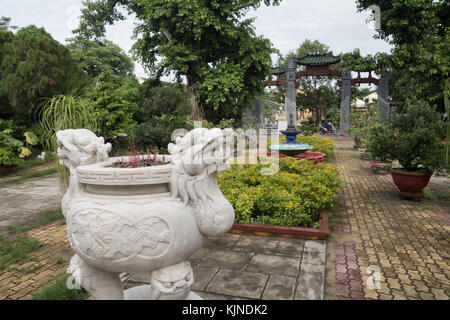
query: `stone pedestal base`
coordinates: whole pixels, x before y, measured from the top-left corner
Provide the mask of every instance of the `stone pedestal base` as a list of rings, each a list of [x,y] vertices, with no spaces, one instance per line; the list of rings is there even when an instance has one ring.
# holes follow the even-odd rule
[[[151,297],[151,285],[140,285],[142,286],[138,286],[128,289],[124,290],[124,300],[152,300]],[[187,300],[203,300],[201,297],[196,294],[192,292],[191,291],[186,299]]]

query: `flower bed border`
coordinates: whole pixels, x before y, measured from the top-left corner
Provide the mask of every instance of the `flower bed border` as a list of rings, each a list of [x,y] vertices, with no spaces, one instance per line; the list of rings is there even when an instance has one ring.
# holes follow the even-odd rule
[[[329,234],[329,219],[328,221],[329,213],[327,209],[321,211],[319,221],[319,229],[296,227],[281,226],[267,225],[256,224],[240,223],[235,222],[230,232],[235,233],[247,232],[251,232],[256,233],[260,235],[281,235],[290,236],[311,238],[316,239],[327,239]]]

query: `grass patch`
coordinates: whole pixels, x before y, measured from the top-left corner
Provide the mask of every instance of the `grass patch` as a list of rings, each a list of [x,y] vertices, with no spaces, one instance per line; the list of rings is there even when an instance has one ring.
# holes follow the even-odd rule
[[[25,174],[16,179],[13,179],[8,181],[2,182],[6,184],[17,183],[27,179],[41,177],[57,173],[56,168],[51,168],[45,170],[32,172],[28,173]]]
[[[4,177],[19,176],[21,175],[21,171],[25,169],[40,165],[46,163],[47,161],[43,159],[34,158],[34,159],[27,160],[18,164],[17,169],[17,171],[12,173],[8,173],[0,174],[0,177]]]
[[[30,268],[24,270],[24,273],[27,274],[35,272],[37,270],[43,266],[40,264],[38,264],[38,265],[30,267]]]
[[[67,285],[67,281],[70,276],[66,275],[60,278],[56,278],[54,283],[45,287],[39,292],[32,295],[32,300],[83,300],[87,298],[87,292],[83,288],[77,289],[69,289]]]
[[[434,203],[437,203],[437,197],[430,192],[426,190],[423,190],[425,196],[424,196],[425,198],[430,200]]]
[[[65,262],[64,258],[60,257],[62,256],[57,256],[59,257],[56,257],[55,262],[55,264],[61,264]]]
[[[57,209],[59,210],[49,212],[44,215],[40,220],[34,223],[28,225],[22,226],[8,226],[8,230],[11,231],[18,233],[22,233],[31,230],[40,226],[49,224],[55,221],[63,218],[62,212],[61,209]]]
[[[0,244],[0,270],[4,269],[13,264],[16,263],[25,261],[30,253],[41,247],[44,244],[35,239],[24,235],[16,238],[7,240],[3,240]]]
[[[427,205],[423,205],[419,208],[424,211],[426,210],[430,210],[430,207]]]
[[[30,159],[23,162],[18,165],[18,170],[20,170],[36,166],[46,163],[47,161],[43,159],[35,158],[34,159]]]

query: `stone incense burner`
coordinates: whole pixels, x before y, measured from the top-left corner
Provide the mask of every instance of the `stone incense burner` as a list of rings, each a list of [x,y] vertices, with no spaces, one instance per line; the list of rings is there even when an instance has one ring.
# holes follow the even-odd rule
[[[124,294],[119,274],[124,273],[148,274],[151,285],[140,289],[138,294],[141,299],[194,299],[200,298],[189,291],[194,280],[188,258],[201,247],[206,236],[218,235],[227,232],[234,222],[234,211],[217,186],[216,175],[219,170],[228,168],[226,161],[230,155],[225,130],[197,128],[168,146],[170,154],[163,157],[166,161],[163,165],[133,168],[115,168],[114,164],[119,158],[107,158],[112,147],[87,129],[57,131],[58,154],[61,162],[70,169],[70,185],[62,201],[62,208],[67,224],[69,240],[76,253],[72,259],[68,270],[83,287],[96,299],[134,299],[136,295]],[[157,159],[162,161],[162,155]]]

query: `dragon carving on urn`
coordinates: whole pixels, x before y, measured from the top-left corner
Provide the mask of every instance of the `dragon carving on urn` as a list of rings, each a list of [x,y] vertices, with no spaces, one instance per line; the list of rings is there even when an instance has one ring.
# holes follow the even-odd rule
[[[197,297],[189,291],[193,281],[192,269],[188,260],[202,245],[207,236],[220,235],[230,230],[234,221],[234,210],[218,188],[216,178],[217,172],[228,168],[227,160],[231,156],[232,130],[196,128],[167,146],[170,154],[158,158],[167,162],[161,165],[135,168],[116,168],[112,165],[119,160],[107,157],[112,145],[104,144],[104,139],[85,129],[70,129],[57,132],[58,155],[61,163],[70,169],[70,185],[62,200],[62,210],[66,219],[70,243],[76,253],[72,259],[68,271],[95,299],[126,299],[119,274],[136,273],[148,275],[150,282],[146,299],[189,299]]]

